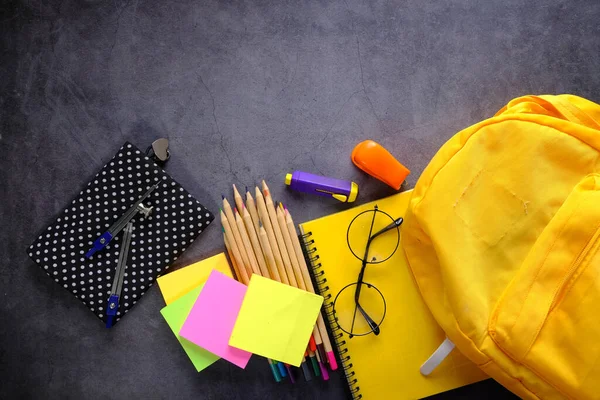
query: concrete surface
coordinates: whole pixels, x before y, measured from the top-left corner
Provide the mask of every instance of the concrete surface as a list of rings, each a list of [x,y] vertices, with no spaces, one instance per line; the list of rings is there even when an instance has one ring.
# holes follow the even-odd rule
[[[346,397],[340,373],[327,382],[274,384],[264,361],[254,357],[245,372],[223,361],[197,375],[157,310],[164,304],[157,288],[153,288],[112,332],[104,329],[93,314],[49,278],[26,256],[25,248],[127,139],[142,148],[159,136],[170,137],[172,157],[166,170],[211,210],[217,211],[221,193],[230,194],[230,184],[251,185],[266,177],[276,198],[286,203],[300,222],[347,207],[332,201],[299,195],[283,189],[284,172],[299,169],[355,180],[361,187],[361,203],[393,192],[353,167],[348,156],[355,143],[370,137],[385,145],[412,171],[406,186],[410,189],[437,149],[457,131],[491,115],[513,97],[531,93],[572,93],[600,101],[600,4],[597,0],[495,1],[448,0],[246,1],[38,0],[1,4],[0,115],[0,163],[2,239],[0,243],[0,398],[231,399],[340,399]],[[179,266],[223,251],[221,231],[213,226],[176,262]],[[510,397],[500,386],[490,381],[441,395],[438,399]]]

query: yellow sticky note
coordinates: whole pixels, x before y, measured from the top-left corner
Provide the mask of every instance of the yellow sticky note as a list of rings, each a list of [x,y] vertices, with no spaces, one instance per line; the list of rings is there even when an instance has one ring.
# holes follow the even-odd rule
[[[173,302],[201,284],[205,283],[212,270],[217,270],[232,278],[232,273],[228,262],[224,253],[216,255],[159,277],[157,281],[164,299],[167,305]]]
[[[256,275],[252,275],[235,325],[229,341],[229,345],[240,349],[295,366],[300,366],[312,331],[323,302],[323,297]]]

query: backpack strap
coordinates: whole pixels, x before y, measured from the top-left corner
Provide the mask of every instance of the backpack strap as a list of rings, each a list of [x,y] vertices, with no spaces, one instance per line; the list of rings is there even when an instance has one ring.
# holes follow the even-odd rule
[[[446,337],[442,344],[438,347],[424,364],[420,368],[420,373],[425,376],[428,376],[434,369],[438,367],[441,363],[450,353],[454,349],[455,345],[451,340]]]
[[[544,95],[536,96],[530,95],[517,98],[512,100],[495,114],[497,116],[504,114],[531,114],[546,115],[570,121],[596,130],[600,130],[600,105],[580,97],[572,95]]]
[[[594,129],[600,130],[600,124],[588,114],[579,108],[566,98],[561,96],[552,96],[552,100],[549,101],[567,118],[569,120]]]

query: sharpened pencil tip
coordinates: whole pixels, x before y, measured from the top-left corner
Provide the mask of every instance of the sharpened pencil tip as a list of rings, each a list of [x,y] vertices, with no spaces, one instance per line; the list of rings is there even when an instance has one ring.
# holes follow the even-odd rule
[[[241,196],[235,184],[233,184],[234,197],[239,198],[237,197],[241,197]]]
[[[245,186],[246,193],[250,192],[249,191],[248,186]]]
[[[222,194],[222,200],[225,200],[225,196],[226,195]]]

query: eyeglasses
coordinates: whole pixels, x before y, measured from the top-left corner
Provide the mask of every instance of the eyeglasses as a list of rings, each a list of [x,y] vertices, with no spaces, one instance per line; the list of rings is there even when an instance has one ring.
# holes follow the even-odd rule
[[[380,333],[380,328],[386,313],[386,305],[385,298],[380,290],[372,284],[364,280],[367,265],[383,263],[392,257],[398,248],[400,235],[399,230],[404,218],[393,219],[389,214],[375,206],[372,210],[363,211],[352,220],[347,231],[347,243],[350,250],[355,257],[362,262],[357,281],[347,285],[338,292],[333,303],[333,312],[336,323],[341,330],[348,334],[349,338],[356,336],[364,336],[372,333],[376,335]],[[375,242],[379,243],[376,251],[370,254],[371,246]],[[348,311],[353,307],[348,307],[351,301],[355,303],[353,312]],[[359,257],[357,249],[364,247],[364,251]],[[396,233],[395,237],[391,237],[392,231]],[[353,296],[352,301],[348,296]]]

